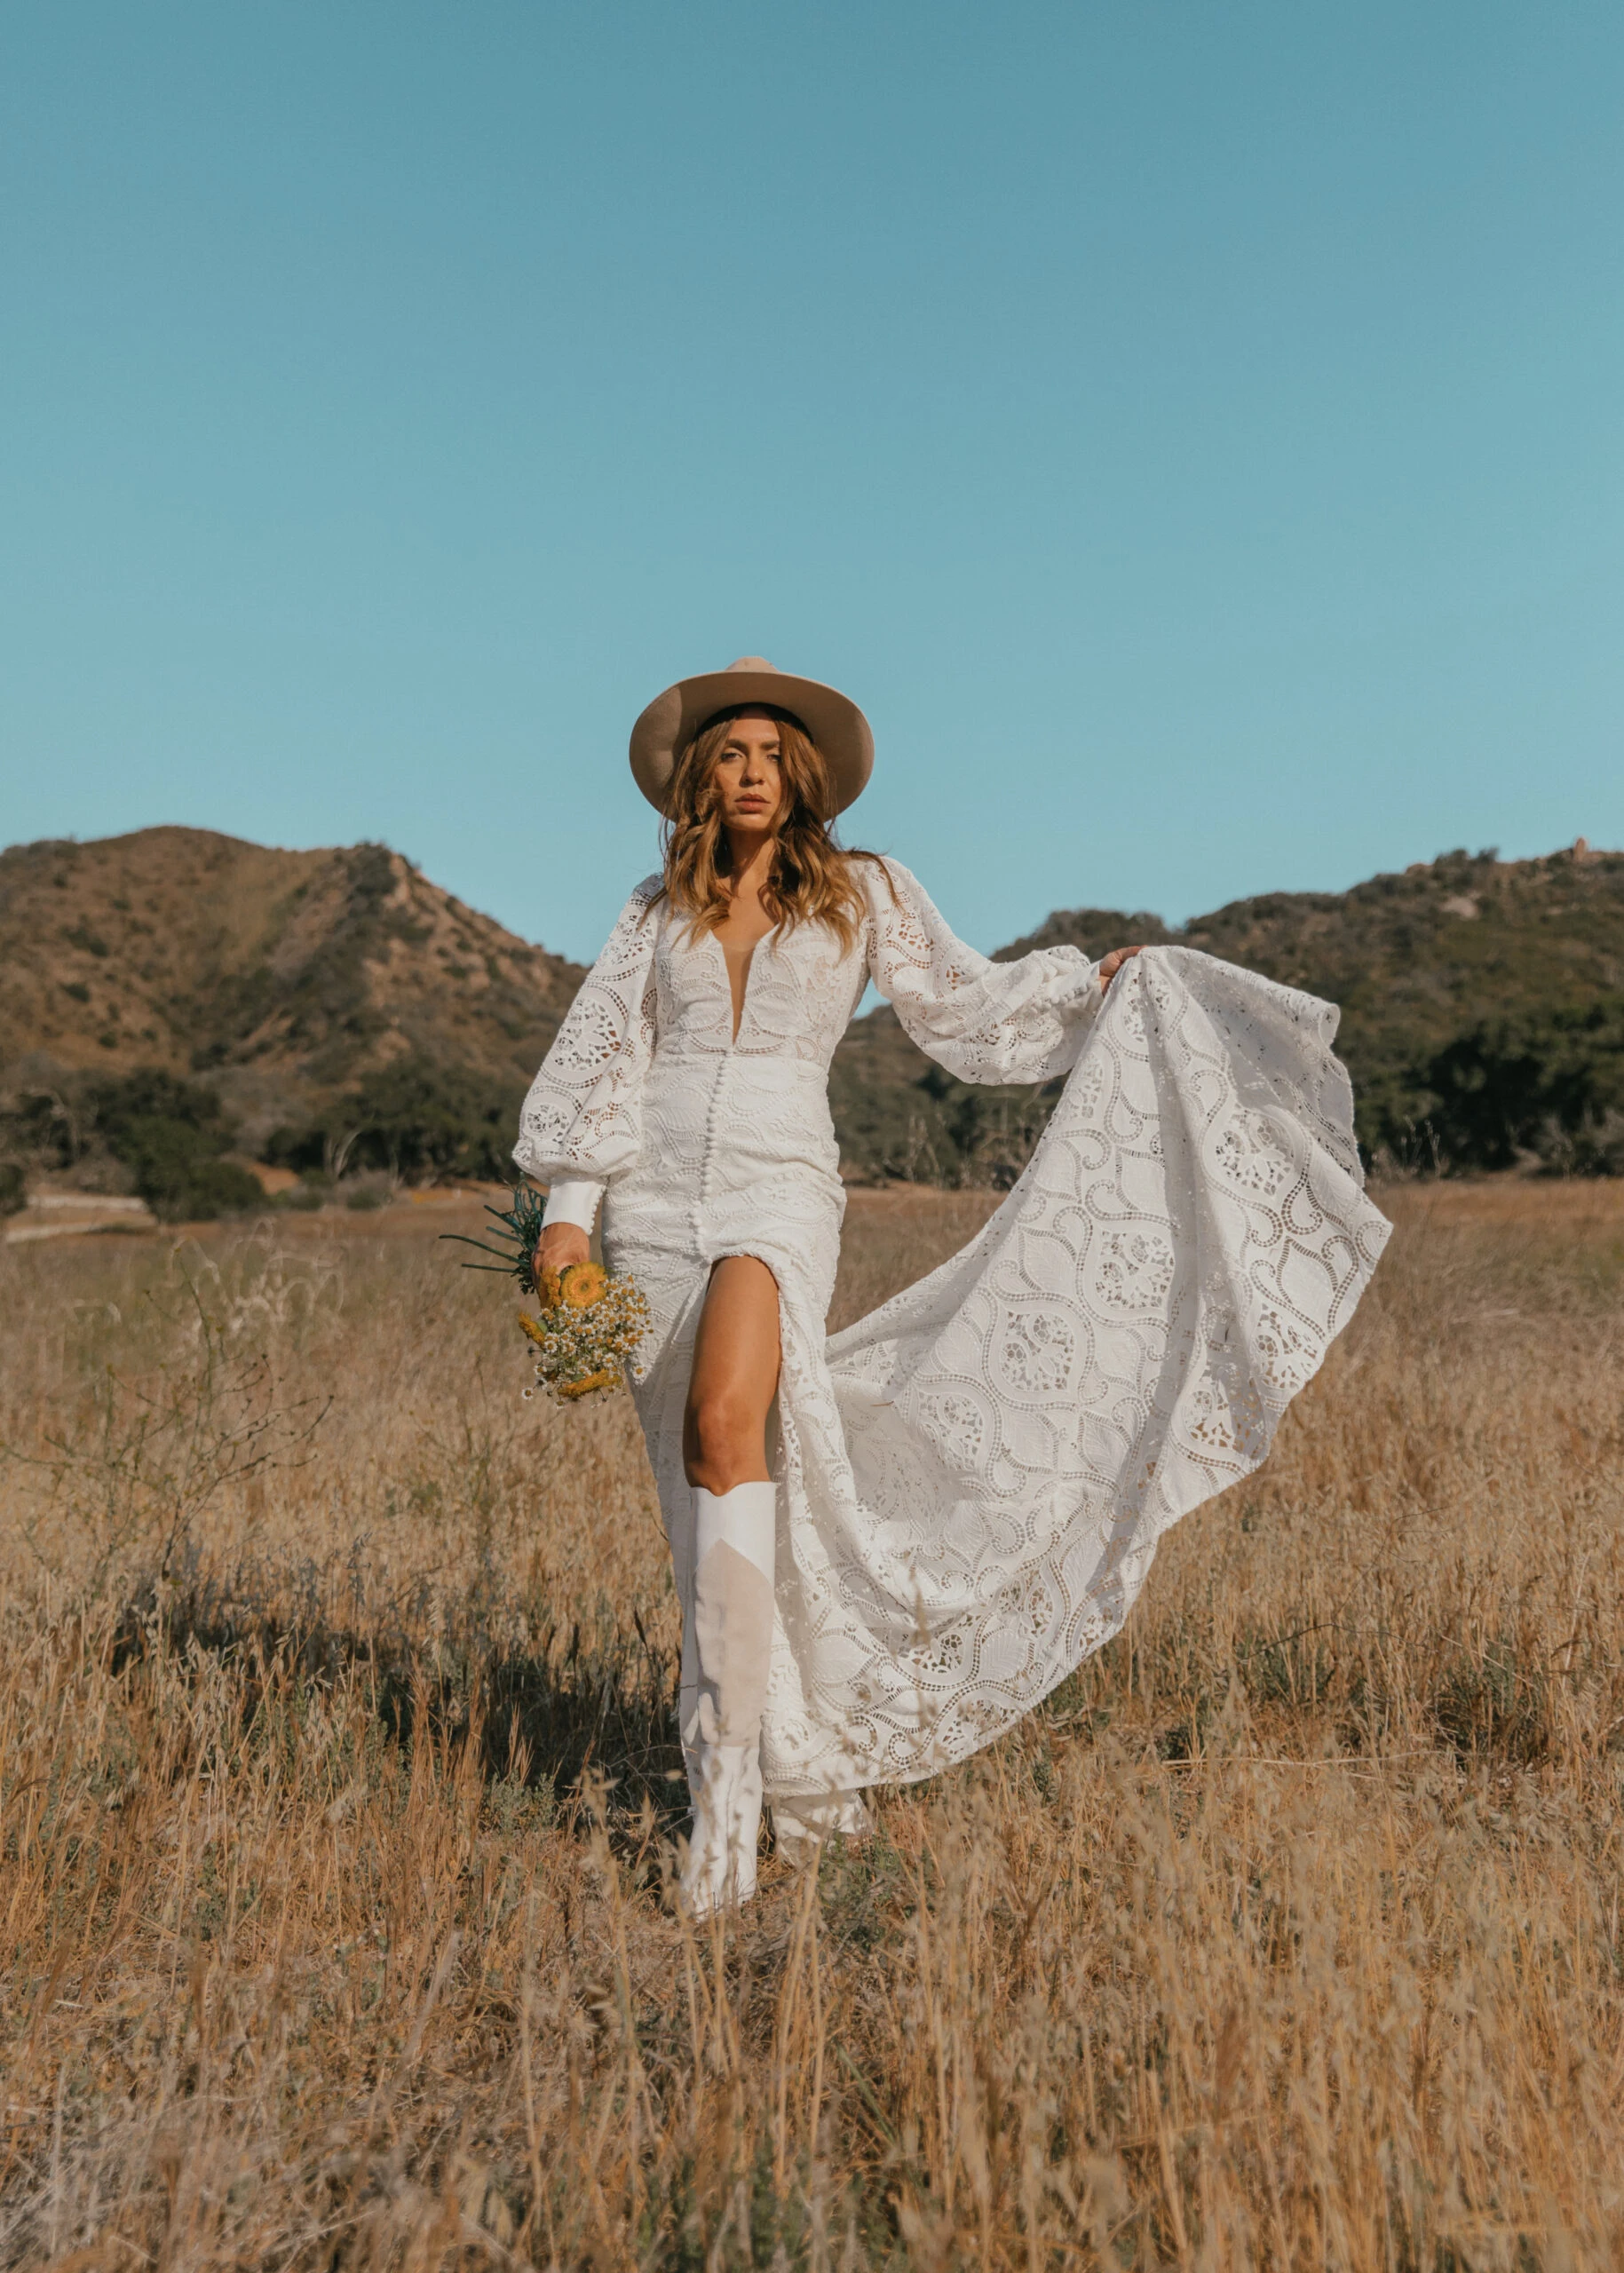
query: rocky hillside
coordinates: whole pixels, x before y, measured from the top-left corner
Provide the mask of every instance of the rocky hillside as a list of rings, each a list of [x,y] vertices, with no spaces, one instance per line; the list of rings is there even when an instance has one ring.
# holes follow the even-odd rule
[[[1522,863],[1456,852],[1335,894],[1275,893],[1233,903],[1174,931],[1153,915],[1090,908],[1055,913],[1037,931],[999,952],[1007,960],[1034,947],[1072,943],[1095,957],[1129,940],[1184,945],[1256,970],[1342,1005],[1339,1047],[1355,1081],[1360,1136],[1371,1155],[1423,1168],[1503,1168],[1529,1157],[1559,1167],[1624,1172],[1624,854],[1593,851],[1582,843],[1568,851]],[[853,1029],[836,1066],[837,1115],[852,1163],[870,1173],[1002,1180],[1022,1162],[1053,1101],[1038,1089],[967,1091],[928,1064],[883,1009]]]
[[[319,1122],[336,1100],[385,1078],[450,1072],[508,1102],[522,1092],[580,982],[580,967],[529,945],[440,890],[399,855],[378,844],[300,852],[265,848],[210,832],[160,827],[91,843],[39,842],[0,852],[0,1087],[8,1094],[97,1088],[151,1071],[208,1088],[234,1126],[240,1149],[262,1153],[275,1134]]]

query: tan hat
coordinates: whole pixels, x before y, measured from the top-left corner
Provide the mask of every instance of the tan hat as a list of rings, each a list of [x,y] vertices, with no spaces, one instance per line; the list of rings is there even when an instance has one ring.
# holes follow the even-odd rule
[[[723,670],[687,678],[669,687],[646,707],[633,727],[630,748],[630,764],[638,788],[662,813],[677,758],[702,727],[719,713],[752,705],[765,705],[789,712],[805,726],[829,766],[836,813],[853,803],[868,781],[874,757],[873,734],[864,714],[845,696],[828,685],[780,671],[761,657],[744,657]]]

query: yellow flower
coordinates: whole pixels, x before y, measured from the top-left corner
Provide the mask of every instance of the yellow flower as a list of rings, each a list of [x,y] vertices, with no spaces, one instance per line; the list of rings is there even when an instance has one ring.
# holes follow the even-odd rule
[[[566,1307],[575,1310],[586,1310],[596,1304],[604,1294],[608,1282],[606,1271],[601,1264],[587,1262],[568,1266],[562,1273],[559,1281],[559,1297]]]
[[[550,1338],[545,1329],[534,1319],[521,1312],[519,1316],[519,1322],[522,1329],[532,1341],[541,1346],[546,1347]]]

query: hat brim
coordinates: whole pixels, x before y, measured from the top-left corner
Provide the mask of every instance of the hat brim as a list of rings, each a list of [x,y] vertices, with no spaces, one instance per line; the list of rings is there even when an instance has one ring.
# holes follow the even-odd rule
[[[646,799],[663,814],[677,758],[703,725],[720,712],[757,703],[789,712],[803,723],[829,767],[836,813],[844,811],[860,796],[872,773],[874,739],[865,715],[849,698],[827,685],[773,669],[720,670],[687,678],[668,688],[644,709],[632,730],[630,754],[633,775]]]

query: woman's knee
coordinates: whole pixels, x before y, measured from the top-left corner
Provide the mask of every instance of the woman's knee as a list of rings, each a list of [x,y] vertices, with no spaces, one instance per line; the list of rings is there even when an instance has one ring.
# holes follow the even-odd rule
[[[764,1422],[749,1401],[725,1389],[701,1390],[691,1399],[685,1414],[685,1447],[690,1482],[713,1491],[730,1490],[735,1484],[764,1477]]]

